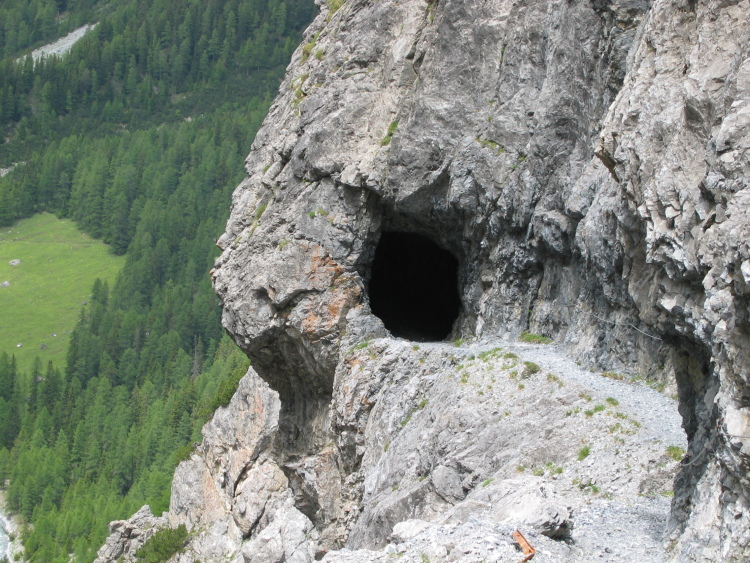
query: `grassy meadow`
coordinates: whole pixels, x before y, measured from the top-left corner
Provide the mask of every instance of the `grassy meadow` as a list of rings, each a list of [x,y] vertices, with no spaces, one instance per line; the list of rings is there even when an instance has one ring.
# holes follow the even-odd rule
[[[49,359],[63,369],[70,333],[75,326],[82,305],[89,297],[92,286],[97,277],[109,281],[111,287],[125,259],[112,255],[106,245],[80,232],[72,221],[59,219],[48,212],[21,221],[11,227],[0,228],[0,285],[7,281],[11,285],[0,288],[0,351],[16,355],[19,371],[29,371],[36,355],[40,356],[44,370]],[[20,264],[14,266],[9,263],[14,260],[21,260]]]

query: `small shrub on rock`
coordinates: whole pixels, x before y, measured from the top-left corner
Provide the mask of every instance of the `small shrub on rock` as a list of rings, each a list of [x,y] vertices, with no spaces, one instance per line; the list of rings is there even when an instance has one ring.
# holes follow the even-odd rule
[[[521,379],[525,379],[538,372],[542,370],[539,365],[533,362],[525,361],[524,364],[524,368],[521,374]]]
[[[552,339],[542,335],[537,334],[524,331],[519,338],[521,341],[530,343],[541,344],[548,344],[552,342]]]
[[[681,461],[685,454],[685,450],[678,446],[669,446],[667,449],[667,455],[676,461]]]
[[[136,553],[136,557],[139,562],[150,563],[163,563],[169,560],[173,556],[184,548],[187,538],[187,531],[185,525],[181,525],[176,528],[166,528],[158,531],[146,541],[142,547]]]

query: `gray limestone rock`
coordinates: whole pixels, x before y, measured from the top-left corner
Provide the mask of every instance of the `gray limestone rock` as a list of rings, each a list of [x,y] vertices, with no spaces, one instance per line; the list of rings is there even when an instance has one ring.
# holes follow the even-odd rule
[[[310,26],[247,159],[247,177],[237,189],[212,280],[223,305],[223,324],[254,365],[231,404],[207,425],[202,446],[177,470],[169,519],[201,530],[190,549],[250,561],[375,561],[399,554],[417,562],[421,554],[454,561],[501,560],[517,553],[508,535],[515,525],[523,526],[554,561],[579,561],[584,553],[551,538],[569,536],[604,560],[745,561],[750,555],[750,413],[750,189],[750,2],[745,0],[698,3],[685,0],[569,0],[462,0],[346,1],[335,13],[327,3]],[[422,234],[457,257],[460,310],[448,339],[477,339],[470,347],[396,339],[372,312],[370,291],[377,246],[382,232]],[[593,393],[554,369],[536,370],[495,343],[527,331],[548,335],[590,368],[639,375],[675,391],[689,444],[672,489],[665,490],[677,465],[667,457],[656,426],[647,429],[633,412]],[[667,551],[663,551],[659,509],[673,492]],[[598,521],[611,522],[615,546],[598,544]],[[652,421],[654,404],[644,387],[643,407]],[[429,522],[422,531],[406,531],[404,522]]]
[[[149,506],[145,505],[128,520],[114,521],[109,524],[109,536],[104,546],[100,548],[95,563],[107,563],[120,560],[124,563],[133,563],[137,560],[136,553],[140,548],[156,531],[167,526],[167,520],[162,517],[156,517],[152,514]]]

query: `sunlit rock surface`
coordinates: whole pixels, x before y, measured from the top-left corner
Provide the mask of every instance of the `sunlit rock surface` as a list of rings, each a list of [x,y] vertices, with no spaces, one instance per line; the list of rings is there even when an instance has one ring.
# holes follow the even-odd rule
[[[750,557],[749,481],[750,456],[750,189],[750,2],[462,0],[347,1],[334,13],[326,4],[307,32],[248,158],[246,179],[238,188],[212,280],[224,307],[223,324],[254,364],[231,406],[206,426],[204,444],[177,471],[168,521],[197,531],[188,557],[233,557],[235,561],[364,561],[386,556],[398,523],[428,521],[425,538],[443,525],[469,539],[474,515],[497,524],[490,536],[519,521],[533,530],[553,560],[577,560],[581,554],[547,536],[576,534],[575,515],[593,489],[607,488],[619,503],[647,491],[668,493],[675,465],[662,457],[665,445],[648,442],[637,429],[582,413],[585,392],[536,372],[523,381],[524,363],[497,353],[487,373],[476,356],[525,330],[550,336],[587,367],[639,374],[661,383],[677,395],[689,446],[677,473],[664,552],[619,560],[743,561]],[[479,339],[476,349],[393,339],[369,308],[368,289],[373,258],[382,232],[407,232],[426,236],[457,257],[461,308],[449,339]],[[513,487],[544,499],[530,515],[512,506]],[[577,458],[582,439],[605,446],[587,470]],[[460,559],[454,540],[434,557]],[[550,494],[538,496],[535,479],[543,480]]]

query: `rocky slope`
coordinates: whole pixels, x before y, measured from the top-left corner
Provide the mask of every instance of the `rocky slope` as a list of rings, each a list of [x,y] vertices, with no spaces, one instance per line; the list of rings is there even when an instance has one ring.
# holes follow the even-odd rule
[[[637,495],[666,446],[634,442],[635,478],[618,486],[618,447],[607,439],[611,425],[587,429],[599,419],[582,415],[581,424],[565,424],[581,399],[575,392],[552,393],[556,381],[532,373],[523,383],[510,378],[512,358],[496,356],[486,375],[469,358],[473,351],[442,344],[416,344],[392,337],[370,308],[369,292],[378,242],[383,232],[421,234],[456,256],[461,307],[450,338],[513,339],[524,329],[550,336],[586,366],[640,374],[675,387],[689,447],[676,478],[666,545],[669,557],[683,561],[741,561],[750,557],[749,411],[750,174],[750,1],[627,1],[461,0],[347,1],[337,11],[324,4],[297,53],[247,161],[248,178],[238,187],[212,282],[224,305],[224,324],[255,367],[234,398],[246,407],[216,414],[196,455],[177,469],[168,521],[194,529],[190,555],[204,560],[309,561],[316,557],[379,557],[392,534],[429,538],[438,526],[494,522],[501,527],[520,520],[537,533],[565,538],[570,511],[581,510],[583,489],[606,485],[619,503]],[[588,435],[611,457],[598,485],[574,469],[581,439]],[[530,412],[514,410],[511,389],[533,389],[539,402],[520,401]],[[534,501],[532,515],[509,509],[518,490]],[[582,558],[550,539],[549,561]],[[434,558],[481,560],[453,553],[455,542]],[[423,530],[404,523],[415,520],[429,522]],[[479,524],[458,534],[481,533]]]
[[[146,508],[126,522],[113,522],[109,542],[100,552],[100,561],[127,560],[157,528],[185,524],[194,534],[178,561],[311,561],[325,554],[324,561],[380,561],[397,556],[405,561],[423,561],[423,555],[434,561],[515,561],[520,558],[510,533],[519,527],[537,549],[539,561],[629,561],[658,562],[666,560],[662,539],[677,462],[686,444],[674,400],[645,385],[615,380],[581,369],[554,347],[511,345],[501,348],[484,343],[419,345],[386,337],[369,341],[366,346],[352,349],[348,360],[354,367],[354,389],[368,388],[377,401],[369,416],[359,471],[342,486],[349,494],[335,498],[329,491],[341,489],[318,460],[279,466],[280,453],[271,453],[268,438],[278,437],[278,398],[251,370],[227,408],[221,408],[204,430],[204,441],[189,461],[181,464],[174,479],[171,511],[163,518],[153,518]],[[323,534],[313,524],[323,509],[343,515],[349,525],[336,527],[337,537]],[[303,477],[314,487],[318,497],[296,487]],[[347,403],[353,390],[337,392],[338,403]],[[329,494],[327,504],[320,506],[321,492]],[[348,535],[349,549],[338,549]],[[318,513],[309,511],[316,500]]]

